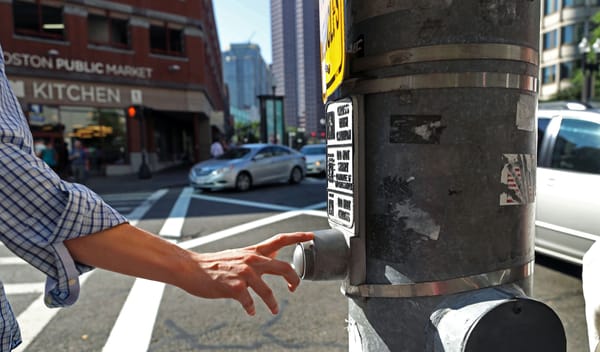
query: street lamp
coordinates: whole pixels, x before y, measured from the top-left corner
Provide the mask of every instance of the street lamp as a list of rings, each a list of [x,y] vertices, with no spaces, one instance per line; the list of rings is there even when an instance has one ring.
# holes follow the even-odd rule
[[[578,45],[581,56],[581,66],[583,77],[583,82],[581,99],[584,103],[588,103],[590,99],[594,96],[594,82],[595,72],[599,71],[600,53],[600,38],[596,38],[590,49],[589,40],[584,36]],[[588,54],[593,50],[595,57],[593,62],[588,62]]]

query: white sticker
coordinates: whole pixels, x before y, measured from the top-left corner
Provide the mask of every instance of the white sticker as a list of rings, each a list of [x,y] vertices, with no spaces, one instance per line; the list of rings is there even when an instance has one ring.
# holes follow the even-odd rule
[[[332,192],[328,192],[327,210],[329,219],[330,220],[335,223],[350,229],[354,224],[354,204],[352,196]]]
[[[354,186],[355,182],[354,175],[353,115],[352,104],[349,99],[328,103],[326,112],[327,136],[327,181],[328,203],[328,218],[330,222],[344,227],[349,230],[353,231],[354,225],[354,213],[355,209],[354,202]]]

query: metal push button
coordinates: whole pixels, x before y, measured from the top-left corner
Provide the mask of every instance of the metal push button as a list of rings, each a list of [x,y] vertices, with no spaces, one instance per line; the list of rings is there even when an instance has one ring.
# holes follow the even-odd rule
[[[349,252],[348,244],[343,233],[335,229],[314,231],[315,236],[313,240],[297,244],[293,254],[292,263],[299,277],[305,280],[321,281],[322,280],[336,280],[345,278],[348,270]]]

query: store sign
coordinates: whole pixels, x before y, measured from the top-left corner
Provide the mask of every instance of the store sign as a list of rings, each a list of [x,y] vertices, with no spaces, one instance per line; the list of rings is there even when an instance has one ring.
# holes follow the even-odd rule
[[[327,144],[327,182],[328,204],[328,219],[332,222],[350,229],[354,228],[354,217],[355,207],[354,202],[355,196],[354,162],[353,125],[352,121],[353,117],[352,104],[350,100],[342,100],[338,102],[329,103],[326,110]]]
[[[52,57],[36,55],[25,53],[18,53],[4,52],[4,61],[6,66],[22,67],[27,68],[62,71],[90,74],[118,76],[122,77],[142,79],[151,79],[153,68],[147,67],[113,64],[108,63],[58,57]]]
[[[17,97],[22,98],[26,97],[37,102],[47,102],[74,103],[122,105],[129,102],[124,101],[121,89],[114,87],[99,85],[83,84],[33,80],[25,82],[23,81],[14,81],[10,80],[11,87],[20,87],[18,93],[16,93]]]

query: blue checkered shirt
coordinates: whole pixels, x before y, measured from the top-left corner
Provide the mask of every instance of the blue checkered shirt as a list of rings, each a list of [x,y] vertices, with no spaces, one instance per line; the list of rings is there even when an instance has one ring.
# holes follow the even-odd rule
[[[0,46],[0,240],[15,254],[22,258],[47,276],[45,291],[45,302],[48,307],[58,307],[72,304],[77,300],[79,292],[78,276],[91,268],[74,261],[63,243],[65,240],[95,233],[127,221],[123,216],[102,201],[100,197],[84,186],[63,181],[40,159],[35,156],[32,136],[18,102],[10,87],[5,74],[2,50]],[[9,351],[17,346],[21,341],[18,324],[6,296],[2,283],[0,281],[0,351]]]

